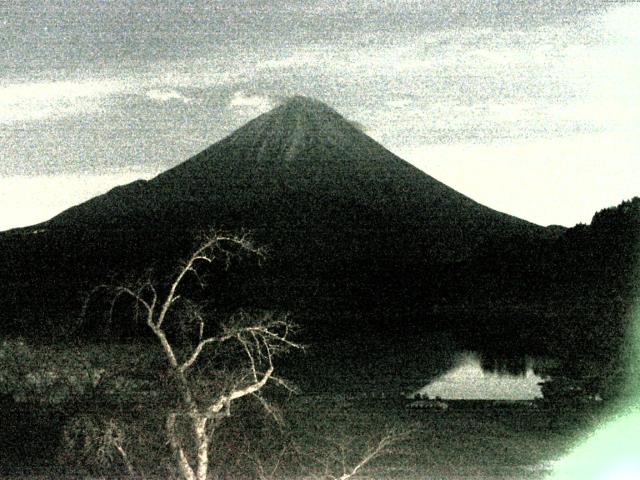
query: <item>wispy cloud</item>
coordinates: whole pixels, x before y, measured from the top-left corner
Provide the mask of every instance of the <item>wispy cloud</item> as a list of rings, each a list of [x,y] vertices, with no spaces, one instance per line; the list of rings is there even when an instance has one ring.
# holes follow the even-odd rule
[[[310,51],[299,50],[294,54],[278,58],[269,59],[259,62],[255,67],[259,69],[285,69],[289,68],[302,67],[306,65],[318,63],[320,59]]]
[[[84,115],[102,111],[115,96],[129,94],[137,94],[145,96],[149,100],[162,103],[174,101],[186,103],[190,103],[192,99],[184,95],[174,88],[158,87],[150,88],[155,82],[146,82],[139,79],[118,78],[116,79],[47,81],[37,82],[11,83],[0,86],[0,124],[8,124],[44,120],[51,118],[78,115]]]
[[[89,113],[100,109],[101,102],[108,97],[126,90],[125,83],[115,80],[67,80],[63,81],[29,82],[0,85],[0,124],[9,124],[17,122],[41,120],[50,117]]]
[[[392,99],[394,100],[389,100],[386,102],[387,106],[388,106],[392,108],[404,108],[410,106],[412,103],[412,101],[408,99]]]
[[[243,91],[237,91],[232,96],[229,102],[229,108],[249,108],[254,110],[265,111],[274,107],[277,102],[277,100],[267,95],[252,94],[248,94]]]
[[[175,101],[182,102],[186,104],[191,102],[193,100],[174,89],[152,89],[147,91],[146,91],[145,95],[151,100],[163,103],[168,102]]]

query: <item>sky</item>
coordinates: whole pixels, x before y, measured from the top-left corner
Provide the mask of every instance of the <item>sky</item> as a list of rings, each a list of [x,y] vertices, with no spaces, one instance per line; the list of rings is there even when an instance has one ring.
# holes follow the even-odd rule
[[[483,204],[542,225],[588,223],[595,212],[640,194],[640,88],[640,2],[605,1],[400,0],[152,1],[45,0],[39,1],[0,2],[0,147],[0,230],[37,223],[116,185],[153,176],[180,163],[292,94],[307,95],[328,103],[393,152],[443,182]]]

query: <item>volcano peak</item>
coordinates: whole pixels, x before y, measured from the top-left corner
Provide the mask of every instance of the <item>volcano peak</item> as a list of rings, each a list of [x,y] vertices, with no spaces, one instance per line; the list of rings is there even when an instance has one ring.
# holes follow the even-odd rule
[[[315,111],[322,110],[329,110],[334,111],[328,105],[321,101],[313,98],[301,95],[294,95],[287,98],[281,105],[288,108],[292,108],[304,110],[311,110]]]
[[[284,124],[290,127],[294,126],[308,128],[318,124],[339,126],[350,123],[346,119],[335,110],[319,100],[299,95],[295,95],[282,102],[280,105],[264,115],[270,124]]]
[[[178,222],[185,231],[204,225],[215,225],[230,229],[261,229],[264,243],[276,245],[292,230],[306,236],[306,230],[316,232],[320,243],[332,246],[338,231],[343,232],[344,245],[366,245],[353,248],[359,251],[371,251],[372,258],[380,255],[379,249],[394,251],[397,256],[463,258],[487,237],[535,227],[525,222],[491,210],[455,191],[401,159],[368,136],[335,110],[321,101],[297,95],[284,100],[280,105],[252,120],[224,139],[146,183],[143,187],[130,185],[77,206],[51,220],[51,224],[81,225],[105,223],[132,225],[142,221],[175,226]],[[402,232],[402,240],[389,240],[385,232],[389,229]],[[298,254],[298,245],[280,245],[281,251]]]
[[[237,146],[249,147],[254,153],[253,157],[257,161],[278,157],[282,160],[288,161],[320,144],[325,145],[349,145],[354,143],[358,144],[362,142],[361,133],[356,131],[352,124],[335,110],[321,101],[300,95],[296,95],[288,98],[272,110],[263,114],[247,124],[229,137],[228,141]]]

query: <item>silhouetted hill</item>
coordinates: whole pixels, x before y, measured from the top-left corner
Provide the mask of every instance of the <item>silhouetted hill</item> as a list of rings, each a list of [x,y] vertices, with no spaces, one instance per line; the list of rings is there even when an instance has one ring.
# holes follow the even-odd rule
[[[471,316],[458,315],[458,327],[475,334],[463,337],[470,341],[469,348],[476,348],[479,343],[487,355],[495,355],[507,358],[525,352],[548,355],[560,360],[558,371],[569,377],[590,376],[589,381],[592,385],[609,384],[608,391],[617,388],[616,383],[625,379],[626,361],[634,318],[634,310],[640,301],[640,198],[636,197],[619,205],[597,212],[589,225],[580,224],[565,230],[558,236],[545,239],[527,239],[514,237],[487,245],[474,257],[458,267],[452,290],[454,297],[463,298],[474,309]],[[473,291],[472,295],[464,295],[464,291]]]

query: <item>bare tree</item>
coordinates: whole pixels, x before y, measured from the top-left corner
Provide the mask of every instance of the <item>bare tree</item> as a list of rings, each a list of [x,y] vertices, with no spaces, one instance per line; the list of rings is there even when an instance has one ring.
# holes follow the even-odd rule
[[[393,455],[404,455],[404,448],[400,445],[412,436],[412,430],[400,431],[389,429],[378,435],[373,434],[366,439],[360,438],[360,444],[356,445],[356,437],[351,435],[341,439],[332,438],[317,439],[326,445],[317,445],[313,447],[309,445],[302,446],[294,442],[287,443],[278,448],[270,451],[268,458],[262,458],[247,450],[246,454],[255,466],[256,476],[259,480],[275,480],[284,476],[283,471],[286,465],[292,460],[288,457],[293,457],[298,465],[297,469],[304,480],[350,480],[376,478],[371,476],[371,468],[375,462],[383,457]]]
[[[228,267],[233,257],[243,252],[262,257],[264,252],[255,246],[246,235],[230,235],[213,233],[206,236],[186,261],[182,262],[167,284],[162,285],[147,278],[133,283],[114,286],[102,285],[93,290],[107,289],[111,294],[111,317],[118,301],[124,298],[131,300],[137,316],[142,319],[159,345],[170,378],[178,398],[174,406],[166,411],[164,431],[179,477],[185,480],[206,480],[209,470],[209,452],[212,433],[217,424],[232,414],[232,404],[245,397],[254,396],[271,412],[276,413],[260,393],[269,382],[288,388],[285,382],[275,376],[274,358],[290,349],[300,349],[300,345],[291,339],[295,326],[286,317],[269,313],[250,314],[242,311],[221,324],[217,324],[198,303],[188,299],[189,292],[206,288],[206,268],[217,261]],[[120,441],[120,458],[128,459]],[[183,332],[182,336],[175,335],[177,331]],[[127,467],[131,473],[132,468],[128,462]]]
[[[313,470],[306,475],[304,479],[313,480],[350,480],[372,478],[367,472],[373,462],[383,457],[394,453],[394,447],[411,437],[412,432],[408,430],[399,432],[392,430],[388,430],[376,439],[370,438],[365,446],[358,448],[352,442],[353,438],[340,441],[334,441],[327,450],[314,455],[306,453]]]

